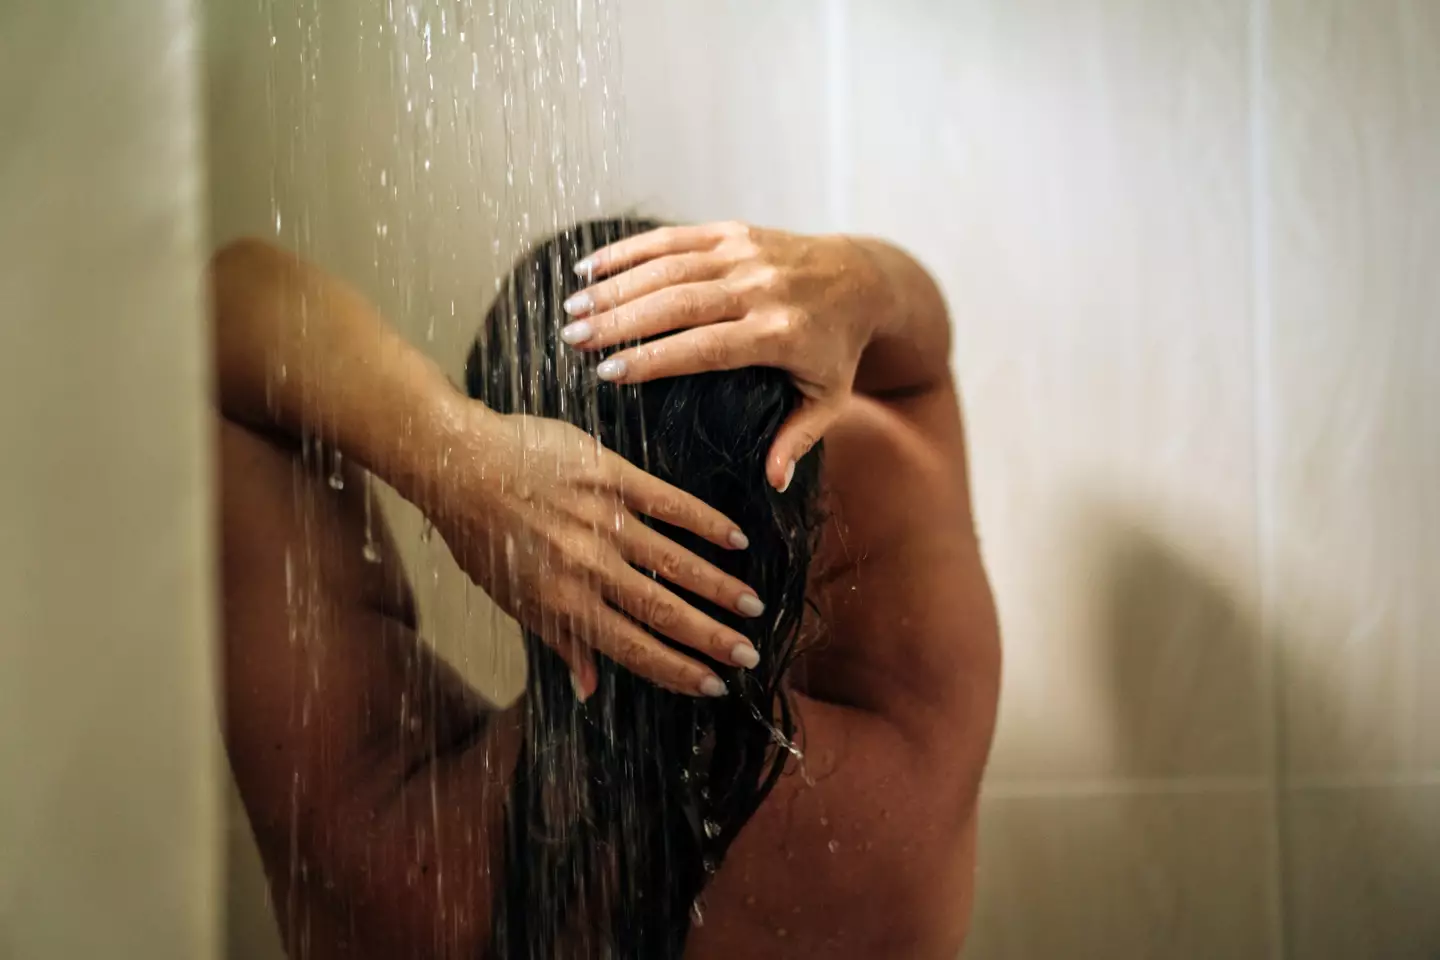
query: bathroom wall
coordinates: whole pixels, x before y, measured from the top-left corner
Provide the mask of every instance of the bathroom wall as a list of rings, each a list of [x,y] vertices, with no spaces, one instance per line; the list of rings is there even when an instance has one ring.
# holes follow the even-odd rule
[[[722,5],[625,0],[581,24],[518,12],[512,29],[542,29],[543,50],[436,40],[429,60],[421,26],[467,5],[430,3],[397,32],[320,0],[294,0],[272,25],[254,3],[213,0],[210,97],[216,238],[255,231],[304,248],[363,288],[455,371],[475,317],[512,253],[563,213],[629,207],[681,218],[741,217],[776,226],[880,232],[915,250],[943,283],[954,314],[979,518],[1005,630],[1007,666],[1000,730],[984,799],[979,903],[968,958],[1419,958],[1440,955],[1440,611],[1425,582],[1440,545],[1436,388],[1425,375],[1440,363],[1440,275],[1424,259],[1440,242],[1440,197],[1428,186],[1440,152],[1440,7],[1402,0],[736,0]],[[397,510],[435,633],[495,697],[514,690],[518,664],[489,643],[494,621],[440,558],[425,553]],[[233,829],[232,956],[257,957],[265,923],[243,821]],[[593,49],[592,78],[619,78],[608,95],[538,65]],[[431,75],[440,88],[438,123],[425,111]],[[578,192],[527,175],[560,169]]]
[[[9,0],[0,6],[0,446],[0,822],[0,959],[65,960],[88,957],[202,960],[220,956],[220,763],[215,713],[208,351],[201,274],[202,193],[196,23],[186,1],[120,5],[106,0]]]
[[[631,192],[672,214],[880,233],[911,247],[941,279],[954,315],[980,525],[1004,623],[1007,663],[1000,729],[984,800],[979,902],[967,958],[1431,958],[1440,949],[1440,607],[1427,583],[1440,558],[1440,395],[1440,274],[1430,261],[1440,240],[1440,6],[1401,0],[809,0],[693,5],[631,0],[622,6]]]

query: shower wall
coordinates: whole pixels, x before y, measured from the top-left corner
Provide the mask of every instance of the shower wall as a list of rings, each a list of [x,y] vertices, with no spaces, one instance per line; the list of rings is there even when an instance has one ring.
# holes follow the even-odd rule
[[[979,899],[969,958],[1424,958],[1440,952],[1440,610],[1425,581],[1440,553],[1440,436],[1433,371],[1440,362],[1440,274],[1424,259],[1440,242],[1440,197],[1429,184],[1440,150],[1440,7],[1412,0],[739,0],[717,5],[635,0],[589,6],[584,24],[511,10],[513,34],[542,37],[535,50],[456,39],[459,3],[425,3],[389,37],[365,13],[382,5],[291,0],[271,23],[251,0],[211,0],[210,102],[215,242],[243,232],[277,236],[346,275],[455,373],[479,312],[515,250],[566,216],[627,207],[683,219],[737,217],[791,229],[872,231],[905,243],[935,270],[953,309],[980,524],[1005,629],[1007,668],[998,743],[984,795]],[[443,558],[420,545],[413,517],[389,502],[418,575],[429,632],[495,698],[514,693],[519,666],[484,603]],[[232,824],[231,956],[260,958],[274,948],[243,820]],[[536,65],[591,49],[589,87]],[[425,112],[433,75],[441,113]]]
[[[201,274],[202,195],[196,25],[188,2],[118,4],[107,0],[6,0],[0,11],[0,463],[0,959],[65,960],[88,957],[206,960],[220,955],[219,755],[213,687],[213,539],[211,535],[209,360]]]

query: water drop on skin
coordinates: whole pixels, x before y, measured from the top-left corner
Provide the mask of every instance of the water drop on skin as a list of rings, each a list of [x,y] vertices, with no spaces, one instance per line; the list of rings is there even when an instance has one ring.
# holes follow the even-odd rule
[[[705,834],[708,838],[713,839],[717,837],[721,831],[719,824],[712,820],[706,819],[703,825]]]
[[[362,549],[362,556],[368,563],[377,564],[382,560],[379,552],[374,544],[367,542]]]
[[[691,919],[695,927],[703,927],[704,923],[704,919],[702,907],[698,899],[692,903],[691,912]]]
[[[833,854],[837,853],[840,847],[838,841],[832,839],[828,844],[828,851]]]

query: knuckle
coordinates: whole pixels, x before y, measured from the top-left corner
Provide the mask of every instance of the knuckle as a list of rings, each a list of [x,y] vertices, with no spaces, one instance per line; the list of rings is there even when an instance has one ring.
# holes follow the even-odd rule
[[[729,358],[729,348],[723,337],[716,332],[707,330],[702,332],[697,338],[696,347],[696,353],[701,362],[710,366],[722,366]]]
[[[748,223],[738,220],[731,220],[725,222],[722,226],[723,232],[728,236],[739,239],[749,239],[752,234],[752,228]]]
[[[657,599],[650,601],[647,620],[654,628],[663,632],[667,631],[679,622],[679,612],[673,603]]]
[[[687,267],[685,261],[679,258],[669,258],[658,263],[654,269],[655,279],[661,286],[673,286],[684,282],[688,274]]]
[[[695,290],[688,289],[676,289],[673,304],[675,312],[683,318],[692,320],[700,316],[703,310],[703,301]]]

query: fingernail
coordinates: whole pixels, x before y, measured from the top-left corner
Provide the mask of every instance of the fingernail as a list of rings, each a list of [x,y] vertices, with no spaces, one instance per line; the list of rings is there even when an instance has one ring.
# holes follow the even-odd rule
[[[783,482],[778,491],[782,493],[787,491],[793,479],[796,466],[795,462],[791,460],[787,467]]]
[[[624,360],[612,358],[599,364],[596,369],[597,374],[600,379],[608,381],[617,380],[624,376],[627,366]]]
[[[731,662],[744,669],[752,669],[760,663],[760,656],[758,652],[752,645],[745,643],[734,646],[731,651]]]
[[[725,696],[728,691],[723,681],[716,677],[711,676],[703,680],[699,687],[701,694],[707,697],[716,698]]]
[[[584,321],[568,324],[562,329],[560,335],[563,342],[572,345],[580,344],[590,339],[593,335],[593,328],[591,324]]]
[[[594,303],[591,295],[587,292],[581,292],[572,296],[563,303],[563,310],[572,316],[581,316],[589,313],[593,309]]]
[[[736,602],[736,610],[744,616],[751,618],[759,617],[765,611],[765,605],[758,597],[752,594],[744,594]]]
[[[588,281],[593,276],[594,268],[594,264],[593,260],[589,258],[585,258],[575,264],[574,269],[575,273]]]
[[[570,674],[570,678],[573,692],[578,702],[583,703],[587,700],[581,680],[573,670]]]
[[[735,549],[740,550],[748,549],[750,542],[747,536],[742,532],[738,530],[733,530],[729,535],[728,540],[729,544]]]

